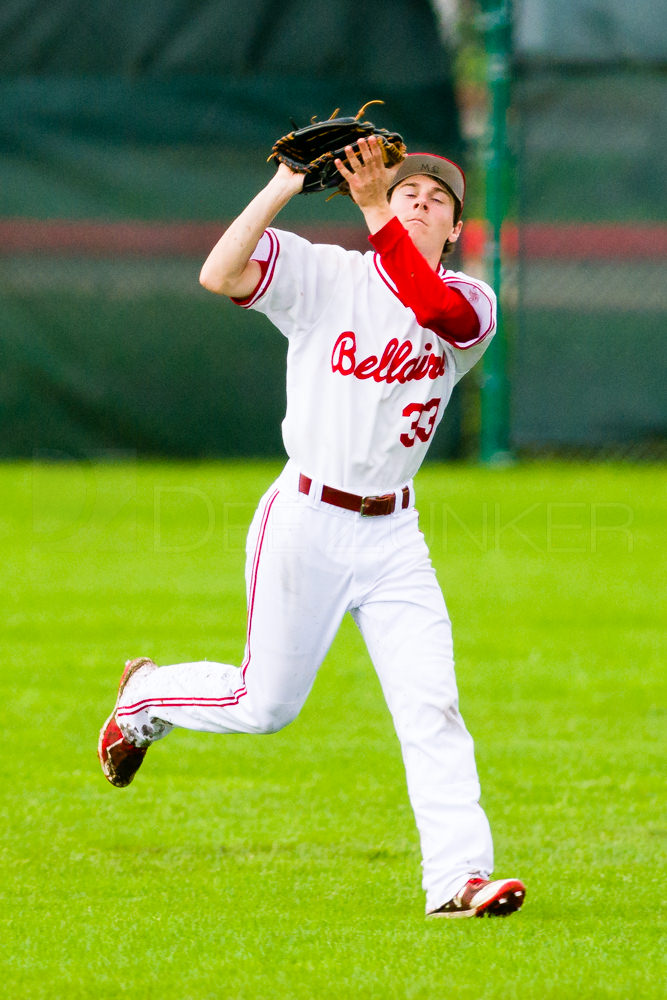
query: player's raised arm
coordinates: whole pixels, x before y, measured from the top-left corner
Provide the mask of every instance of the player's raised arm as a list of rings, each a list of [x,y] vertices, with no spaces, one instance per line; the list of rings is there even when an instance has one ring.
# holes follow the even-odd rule
[[[303,186],[304,176],[294,172],[282,163],[273,177],[231,224],[211,251],[201,270],[199,282],[210,291],[231,297],[243,298],[251,294],[260,280],[260,265],[250,257],[264,231],[278,213]]]

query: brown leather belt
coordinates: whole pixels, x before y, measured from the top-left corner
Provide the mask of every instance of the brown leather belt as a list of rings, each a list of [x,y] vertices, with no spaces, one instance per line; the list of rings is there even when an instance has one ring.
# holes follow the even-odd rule
[[[322,489],[320,499],[324,502],[337,507],[356,512],[364,516],[382,516],[392,514],[396,507],[396,496],[394,492],[385,495],[365,497],[345,492],[325,485]],[[300,473],[299,480],[299,491],[309,496],[313,479]],[[402,500],[401,509],[408,509],[410,502],[410,492],[408,486],[402,488]]]

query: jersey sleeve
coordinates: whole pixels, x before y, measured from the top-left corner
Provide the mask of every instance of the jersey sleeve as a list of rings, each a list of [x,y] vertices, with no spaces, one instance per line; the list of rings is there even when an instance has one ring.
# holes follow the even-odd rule
[[[246,299],[233,299],[237,305],[264,313],[285,336],[292,337],[311,329],[326,307],[336,283],[341,264],[340,255],[345,253],[340,247],[313,244],[296,234],[270,228],[264,232],[250,258],[260,263],[261,275],[256,288]]]
[[[232,297],[232,302],[244,308],[250,308],[262,295],[270,283],[277,260],[279,249],[279,244],[276,234],[271,229],[267,229],[261,237],[251,256],[252,260],[256,261],[260,266],[260,279],[257,285],[250,295],[244,298]]]
[[[479,322],[479,331],[477,336],[469,342],[461,342],[451,345],[456,367],[456,381],[466,374],[483,355],[495,334],[497,325],[497,316],[496,295],[490,286],[481,280],[473,278],[462,272],[446,271],[442,278],[444,283],[464,296],[477,314]]]

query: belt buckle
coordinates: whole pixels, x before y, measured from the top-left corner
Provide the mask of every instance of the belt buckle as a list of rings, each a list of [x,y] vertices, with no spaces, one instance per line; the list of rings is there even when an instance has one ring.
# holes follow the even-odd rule
[[[395,506],[395,493],[390,493],[384,495],[363,497],[361,502],[360,515],[364,517],[379,516],[393,513]],[[382,502],[387,505],[387,510],[377,510],[377,505]],[[375,505],[376,509],[372,509]]]
[[[372,497],[362,497],[360,512],[360,516],[364,517],[373,516],[366,508],[367,502],[372,502],[374,498]]]

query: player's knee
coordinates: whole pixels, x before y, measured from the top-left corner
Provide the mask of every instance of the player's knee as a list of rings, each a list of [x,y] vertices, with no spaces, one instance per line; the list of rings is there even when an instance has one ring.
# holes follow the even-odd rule
[[[284,728],[295,719],[298,714],[298,708],[292,704],[268,704],[259,707],[256,712],[256,716],[257,732],[264,734],[268,734],[275,733]]]
[[[443,727],[447,728],[452,727],[456,728],[460,722],[458,695],[455,689],[444,688],[439,690],[433,689],[414,689],[401,700],[400,708],[393,713],[397,727],[402,725],[408,732],[421,731],[425,732],[441,731]]]

